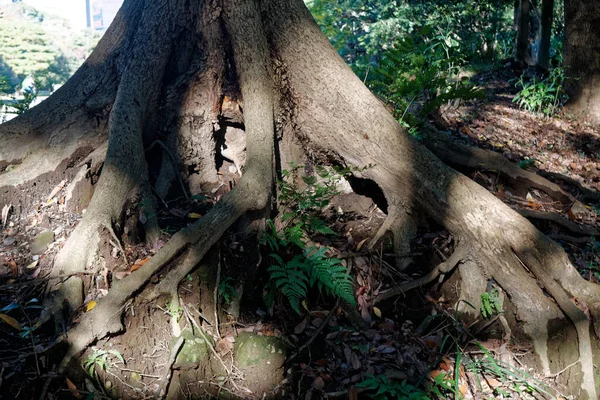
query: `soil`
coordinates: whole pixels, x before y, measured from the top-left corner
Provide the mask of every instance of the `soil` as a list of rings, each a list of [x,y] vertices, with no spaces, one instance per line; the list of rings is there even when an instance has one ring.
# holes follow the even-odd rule
[[[3,214],[0,251],[0,399],[79,398],[94,393],[95,398],[151,398],[164,389],[170,398],[202,398],[214,396],[250,398],[274,397],[287,398],[358,398],[370,393],[368,384],[359,384],[370,376],[420,387],[428,397],[437,390],[448,395],[455,389],[467,398],[487,398],[506,392],[518,398],[534,398],[526,392],[533,386],[559,396],[561,389],[553,377],[543,377],[541,372],[520,370],[520,360],[532,352],[530,345],[509,340],[499,313],[468,326],[454,315],[451,290],[442,291],[439,280],[379,305],[373,301],[379,293],[424,275],[453,252],[453,238],[431,222],[424,221],[407,255],[392,254],[389,235],[368,251],[368,241],[383,223],[385,207],[376,193],[367,190],[347,191],[335,196],[322,216],[337,235],[316,235],[310,240],[331,247],[329,254],[341,258],[355,280],[358,313],[315,290],[309,296],[303,316],[293,312],[282,296],[269,308],[262,299],[263,287],[254,285],[245,295],[240,316],[220,314],[221,329],[214,329],[212,310],[199,310],[201,273],[190,274],[179,286],[180,307],[173,308],[161,298],[147,303],[141,294],[125,309],[125,333],[99,341],[70,367],[68,380],[54,373],[63,351],[51,326],[28,332],[38,316],[55,254],[81,217],[64,206],[65,184],[60,176],[55,183],[30,188],[28,204],[10,205]],[[456,141],[499,152],[512,161],[553,180],[586,206],[576,210],[553,202],[543,193],[504,182],[495,171],[483,169],[462,171],[515,209],[554,213],[564,220],[598,230],[600,175],[600,130],[563,114],[549,119],[521,110],[511,101],[516,91],[509,81],[517,76],[514,71],[504,70],[482,73],[474,78],[486,91],[488,97],[446,111],[434,122]],[[223,185],[192,199],[166,199],[158,213],[163,235],[155,249],[145,245],[137,234],[136,204],[129,205],[124,244],[119,244],[106,232],[103,270],[85,272],[86,291],[85,310],[65,310],[75,317],[89,309],[109,291],[112,282],[136,271],[173,233],[205,214],[240,178],[233,163],[224,160],[218,173]],[[562,244],[584,278],[600,284],[598,244],[593,236],[575,232],[552,220],[535,218],[531,221]],[[234,361],[236,337],[241,333],[277,338],[287,349],[288,360],[265,373],[247,366],[241,370]],[[184,343],[211,343],[218,355],[210,364],[181,362],[181,353],[173,360],[173,314],[179,316],[179,328],[193,331]],[[256,238],[241,238],[226,234],[212,254],[222,264],[248,262]],[[484,366],[492,355],[506,368],[519,372],[503,376]],[[413,259],[407,270],[396,270],[394,259],[400,255]],[[266,276],[268,254],[264,249],[258,276]],[[441,374],[450,377],[461,376],[456,386],[436,378]],[[31,252],[41,234],[48,239],[48,245]],[[201,337],[192,319],[202,325],[211,337]],[[167,389],[163,386],[172,363],[174,371]],[[209,380],[198,381],[209,369]],[[152,286],[161,281],[161,275],[152,280]]]

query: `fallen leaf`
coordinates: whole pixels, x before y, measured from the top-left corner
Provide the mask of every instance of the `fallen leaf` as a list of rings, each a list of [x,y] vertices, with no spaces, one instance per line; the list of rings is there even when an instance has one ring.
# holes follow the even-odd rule
[[[376,307],[373,307],[373,311],[378,318],[381,318],[382,317],[382,313],[380,309]]]
[[[50,202],[55,195],[63,188],[66,183],[66,180],[62,180],[52,191],[48,197],[46,202]]]
[[[299,324],[295,326],[294,331],[295,334],[301,334],[305,329],[307,322],[307,318],[304,318]]]
[[[232,351],[234,347],[233,343],[226,339],[221,339],[216,343],[215,348],[215,349],[220,355],[224,355],[227,354]]]
[[[8,265],[11,269],[11,272],[13,276],[17,276],[18,274],[18,267],[15,261],[14,260],[10,260],[8,261]]]
[[[318,390],[322,390],[324,388],[325,384],[322,378],[321,377],[317,377],[314,381],[313,383],[314,387],[318,389]]]
[[[121,280],[125,278],[127,276],[131,274],[131,272],[129,271],[120,271],[113,273],[113,275],[117,280]]]
[[[192,213],[194,212],[187,214],[188,218],[194,219],[198,219],[202,218],[202,215],[198,213]]]
[[[86,312],[88,312],[92,310],[97,304],[98,303],[94,300],[93,300],[89,302],[86,307]]]
[[[133,272],[142,267],[145,263],[149,261],[151,257],[148,257],[144,259],[139,261],[138,261],[131,267],[130,272]]]
[[[5,314],[1,314],[0,312],[0,319],[1,319],[15,329],[19,331],[21,330],[21,326],[20,323],[13,318]]]
[[[364,239],[358,243],[357,248],[356,246],[356,251],[360,251],[360,250],[364,244],[368,239],[369,238],[366,238]]]
[[[357,386],[352,385],[349,390],[348,393],[348,400],[358,400],[358,391],[356,387]]]
[[[34,261],[25,267],[27,268],[25,269],[32,270],[30,269],[35,269],[37,267],[39,260],[39,259]]]
[[[430,378],[435,380],[436,377],[441,374],[445,374],[445,372],[441,370],[432,370],[429,374],[429,376]]]
[[[7,220],[8,220],[9,213],[12,207],[11,203],[10,205],[6,205],[2,208],[2,212],[1,217],[2,226],[6,227]]]
[[[79,398],[77,399],[81,398],[81,395],[78,390],[75,384],[68,378],[66,378],[66,382],[69,389],[74,397]]]

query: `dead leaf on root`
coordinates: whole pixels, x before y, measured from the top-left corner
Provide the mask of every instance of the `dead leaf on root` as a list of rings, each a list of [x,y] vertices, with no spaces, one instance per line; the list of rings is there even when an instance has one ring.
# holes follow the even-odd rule
[[[130,272],[133,272],[142,267],[145,263],[149,261],[151,257],[148,257],[139,261],[138,261],[131,267]]]
[[[16,330],[19,331],[21,330],[21,326],[19,322],[13,318],[5,314],[0,313],[0,319],[2,320],[12,327]]]

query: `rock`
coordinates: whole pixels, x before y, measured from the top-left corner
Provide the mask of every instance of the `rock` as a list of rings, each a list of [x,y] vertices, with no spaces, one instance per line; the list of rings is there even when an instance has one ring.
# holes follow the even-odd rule
[[[182,347],[177,356],[176,361],[174,366],[179,367],[187,365],[196,365],[208,359],[209,353],[209,348],[203,338],[193,334],[190,329],[185,329],[181,334],[185,339],[184,345]],[[172,345],[177,341],[174,338]]]
[[[44,253],[49,245],[54,241],[54,232],[50,231],[44,231],[37,235],[33,242],[31,244],[31,253],[39,255]]]
[[[3,244],[6,246],[9,246],[15,243],[16,239],[13,237],[8,237],[3,240]]]
[[[284,370],[283,365],[286,358],[286,345],[281,339],[271,336],[260,336],[256,334],[247,332],[242,332],[237,336],[234,349],[234,357],[237,365],[244,373],[246,377],[246,381],[249,389],[260,397],[266,392],[266,397],[270,397],[271,392],[280,384],[284,377]]]

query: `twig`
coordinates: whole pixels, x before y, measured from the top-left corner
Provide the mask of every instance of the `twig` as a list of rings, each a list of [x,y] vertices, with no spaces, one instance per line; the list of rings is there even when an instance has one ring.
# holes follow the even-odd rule
[[[329,322],[333,316],[336,310],[340,305],[340,299],[338,298],[334,306],[319,326],[311,336],[308,341],[301,346],[287,361],[288,363],[295,359],[298,355],[311,345],[316,338],[322,331]]]
[[[580,361],[579,359],[574,362],[568,365],[564,368],[558,372],[553,374],[547,375],[546,374],[546,378],[553,378],[557,377],[572,367],[581,362]]]
[[[172,348],[170,356],[167,362],[167,368],[165,372],[161,378],[161,384],[159,390],[159,397],[162,398],[166,397],[168,387],[170,380],[173,366],[176,360],[177,356],[185,341],[185,338],[182,336],[180,336],[177,341]]]
[[[231,370],[227,367],[223,360],[218,354],[209,340],[204,331],[197,322],[193,319],[186,306],[182,304],[184,313],[193,326],[195,326],[198,331],[213,354],[219,361],[225,370],[228,376],[231,376],[232,374]],[[233,380],[230,381],[236,390],[240,390]]]
[[[459,263],[465,259],[468,255],[468,246],[459,245],[447,260],[439,264],[431,271],[426,275],[420,278],[397,287],[380,294],[373,300],[373,304],[376,304],[386,299],[397,295],[406,293],[408,291],[429,283],[436,279],[439,275],[448,273]]]
[[[217,263],[217,269],[215,285],[214,292],[214,308],[215,328],[217,337],[220,338],[220,334],[218,314],[218,292],[220,283],[221,273],[221,251],[219,246],[219,251]]]

